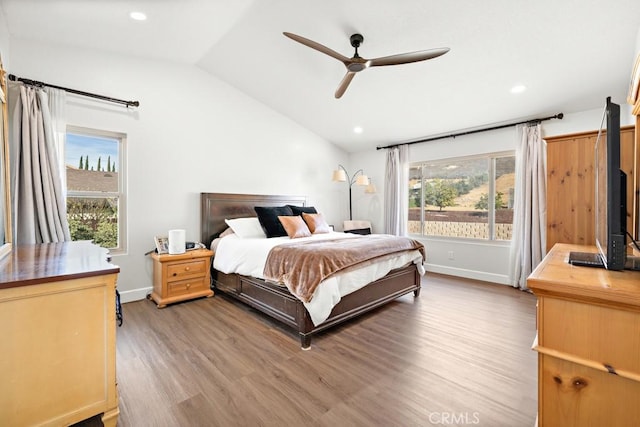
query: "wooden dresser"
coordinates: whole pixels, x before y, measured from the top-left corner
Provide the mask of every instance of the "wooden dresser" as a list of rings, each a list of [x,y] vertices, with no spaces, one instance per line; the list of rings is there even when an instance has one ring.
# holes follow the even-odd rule
[[[214,294],[210,287],[210,265],[213,252],[207,249],[197,249],[188,251],[183,254],[152,254],[153,264],[153,290],[149,297],[156,302],[158,308],[163,308],[168,304],[201,297],[210,297]]]
[[[534,348],[538,353],[538,414],[540,427],[603,426],[640,426],[640,272],[624,271],[611,271],[595,268],[571,266],[567,261],[570,251],[595,252],[596,247],[565,244],[556,244],[541,263],[528,278],[528,285],[538,298],[537,321],[538,333]]]
[[[87,242],[67,242],[51,244],[16,246],[11,253],[0,261],[0,426],[67,425],[101,414],[104,426],[115,426],[119,414],[116,384],[116,351],[115,290],[119,267],[109,264],[107,250]]]

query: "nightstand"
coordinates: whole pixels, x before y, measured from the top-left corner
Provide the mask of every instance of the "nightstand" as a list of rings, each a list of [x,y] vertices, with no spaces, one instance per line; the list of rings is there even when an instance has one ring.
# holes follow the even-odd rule
[[[214,294],[210,287],[210,264],[213,252],[207,249],[197,249],[174,255],[153,253],[151,256],[153,260],[153,290],[149,297],[156,303],[158,308],[163,308],[168,304],[192,299],[200,297],[210,297]]]

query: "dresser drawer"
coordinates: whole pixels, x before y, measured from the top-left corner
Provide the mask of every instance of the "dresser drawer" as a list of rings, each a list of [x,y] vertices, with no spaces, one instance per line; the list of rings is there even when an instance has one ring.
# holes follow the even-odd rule
[[[640,312],[616,309],[606,306],[546,297],[539,300],[539,346],[610,366],[615,370],[622,370],[640,375],[640,359],[637,354],[640,347]]]
[[[205,275],[209,266],[207,259],[198,259],[181,262],[170,263],[166,268],[167,276],[167,281],[181,280],[186,277],[196,275],[202,276]]]
[[[540,396],[539,427],[627,426],[640,426],[640,407],[637,403],[640,399],[640,383],[633,380],[546,355],[539,354],[539,378]]]
[[[191,294],[195,292],[206,290],[208,289],[208,285],[202,277],[195,278],[178,281],[167,283],[167,297],[173,297],[183,295]]]

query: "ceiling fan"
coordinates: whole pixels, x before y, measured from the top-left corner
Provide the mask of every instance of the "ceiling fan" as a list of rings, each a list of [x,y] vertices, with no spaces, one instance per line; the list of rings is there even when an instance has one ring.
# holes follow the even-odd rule
[[[450,48],[439,48],[399,54],[371,59],[366,59],[359,56],[358,49],[365,39],[361,34],[354,34],[350,36],[350,43],[356,49],[353,57],[349,58],[321,44],[301,36],[287,32],[282,33],[291,39],[341,61],[347,67],[347,72],[337,89],[335,93],[335,98],[339,98],[343,95],[356,73],[370,67],[393,65],[397,65],[421,61],[438,57],[448,52]]]

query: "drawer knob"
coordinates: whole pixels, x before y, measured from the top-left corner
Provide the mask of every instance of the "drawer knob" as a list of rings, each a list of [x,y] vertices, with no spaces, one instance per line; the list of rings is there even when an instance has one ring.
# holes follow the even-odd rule
[[[191,286],[191,284],[189,283],[187,284],[186,285],[186,289],[189,289]]]
[[[188,265],[186,268],[185,266],[185,271],[189,271],[190,269],[190,268]]]

